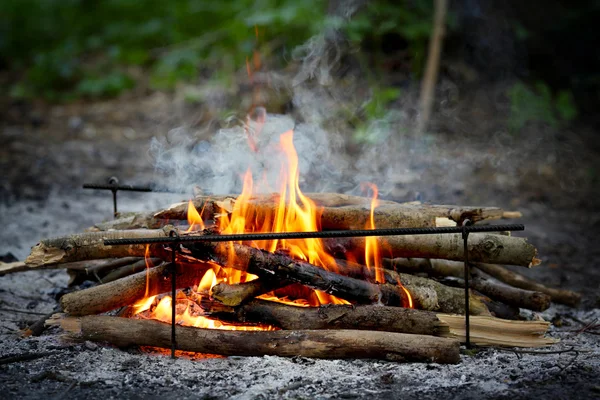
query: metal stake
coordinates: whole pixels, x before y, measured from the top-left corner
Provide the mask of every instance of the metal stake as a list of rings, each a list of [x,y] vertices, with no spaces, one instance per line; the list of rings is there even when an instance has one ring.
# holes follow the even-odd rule
[[[176,344],[176,287],[177,289],[176,280],[177,271],[176,264],[176,255],[179,245],[179,233],[175,230],[170,230],[169,236],[174,238],[174,241],[172,245],[172,251],[171,274],[171,289],[172,305],[171,309],[172,313],[171,340],[171,358],[174,359],[176,358],[175,354]]]
[[[108,184],[112,186],[111,191],[112,191],[113,199],[113,211],[114,209],[113,215],[116,220],[117,216],[117,212],[118,214],[117,207],[117,194],[119,181],[118,178],[113,176],[113,177],[109,178],[108,183]]]
[[[465,325],[466,349],[471,348],[470,337],[470,320],[469,287],[470,268],[469,261],[468,241],[469,231],[466,227],[471,225],[472,223],[470,220],[466,219],[462,225],[463,228],[462,235],[464,246],[464,271],[465,293]]]

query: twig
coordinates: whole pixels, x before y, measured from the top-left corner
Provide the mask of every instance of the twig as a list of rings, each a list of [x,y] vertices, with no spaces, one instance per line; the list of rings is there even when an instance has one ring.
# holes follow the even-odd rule
[[[44,313],[26,310],[13,309],[9,308],[0,308],[0,312],[11,312],[24,314],[37,315],[41,316],[43,315],[47,315]]]
[[[0,365],[4,365],[18,362],[35,360],[36,359],[56,354],[56,352],[41,352],[39,353],[26,353],[14,355],[10,355],[2,357],[0,357]]]
[[[67,393],[76,386],[78,382],[77,381],[73,381],[65,390],[57,395],[54,399],[57,400],[64,398]]]

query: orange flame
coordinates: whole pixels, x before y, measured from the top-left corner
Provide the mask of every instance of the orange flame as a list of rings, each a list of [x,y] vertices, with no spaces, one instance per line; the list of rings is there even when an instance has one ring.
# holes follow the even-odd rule
[[[204,212],[204,208],[202,210],[200,213],[197,211],[191,199],[188,203],[187,214],[187,219],[189,226],[187,232],[198,230],[204,230],[205,226],[204,222],[201,216]],[[206,206],[206,203],[204,203],[204,207]]]
[[[375,236],[365,237],[365,263],[368,269],[375,268],[375,279],[377,283],[385,283],[385,276],[382,268],[379,244]],[[375,209],[378,205],[378,189],[376,185],[372,183],[365,183],[364,185],[372,190],[373,194],[371,205],[369,221],[366,225],[366,229],[375,229],[374,212]]]

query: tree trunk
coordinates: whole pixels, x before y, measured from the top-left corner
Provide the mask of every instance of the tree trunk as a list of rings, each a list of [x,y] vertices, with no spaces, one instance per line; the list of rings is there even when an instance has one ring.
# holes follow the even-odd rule
[[[417,362],[458,363],[460,359],[458,340],[428,336],[386,332],[343,330],[250,331],[228,331],[176,326],[176,348],[181,350],[229,356],[255,356],[272,355],[286,357],[293,357],[297,356],[330,359],[379,359],[400,362]],[[88,316],[80,319],[68,318],[61,323],[62,327],[73,335],[85,340],[108,342],[120,347],[126,347],[134,345],[171,348],[171,325],[156,321],[131,319],[106,316]]]

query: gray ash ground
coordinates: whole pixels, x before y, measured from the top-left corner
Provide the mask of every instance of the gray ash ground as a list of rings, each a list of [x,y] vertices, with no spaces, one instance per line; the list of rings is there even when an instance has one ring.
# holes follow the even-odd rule
[[[512,167],[505,163],[489,164],[469,158],[475,165],[464,167],[450,179],[444,179],[458,146],[439,144],[437,151],[448,149],[448,155],[437,153],[435,158],[398,148],[399,156],[410,160],[411,181],[403,180],[389,197],[401,200],[423,199],[438,202],[497,206],[523,211],[526,231],[519,234],[538,247],[543,266],[521,272],[548,285],[580,291],[585,296],[579,309],[555,305],[540,315],[553,323],[548,334],[562,342],[539,351],[551,352],[534,354],[489,348],[462,355],[459,365],[407,364],[366,360],[318,360],[301,358],[241,357],[172,360],[162,354],[142,352],[138,349],[118,349],[105,344],[69,342],[63,338],[59,328],[52,327],[39,337],[21,338],[21,330],[55,308],[57,295],[67,286],[67,274],[60,270],[30,271],[0,277],[0,357],[28,354],[44,354],[38,359],[8,363],[0,360],[0,383],[3,398],[129,398],[156,397],[256,399],[265,398],[407,398],[431,399],[450,398],[600,398],[600,336],[581,328],[600,321],[599,285],[600,281],[599,249],[596,245],[600,212],[592,190],[576,179],[583,169],[595,167],[588,162],[597,159],[598,148],[580,136],[566,136],[563,146],[578,157],[541,163],[535,153],[527,157],[515,157]],[[38,239],[77,232],[112,216],[110,193],[83,191],[79,186],[86,181],[99,181],[118,172],[125,183],[145,183],[154,180],[154,171],[146,155],[153,119],[140,112],[132,123],[118,106],[101,105],[82,114],[83,126],[69,127],[70,115],[49,113],[49,122],[38,129],[16,124],[4,125],[0,167],[4,170],[0,190],[0,212],[3,228],[0,232],[0,254],[23,259]],[[157,210],[183,198],[179,194],[120,194],[121,210]],[[480,154],[483,159],[496,151],[471,145],[467,139],[460,148],[468,154]],[[528,149],[525,137],[511,145]],[[439,140],[454,143],[457,138],[440,136]],[[119,110],[118,118],[103,118]],[[418,161],[421,155],[428,164]]]

